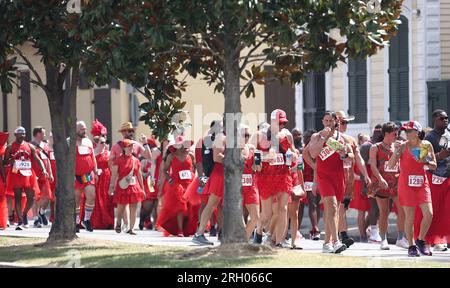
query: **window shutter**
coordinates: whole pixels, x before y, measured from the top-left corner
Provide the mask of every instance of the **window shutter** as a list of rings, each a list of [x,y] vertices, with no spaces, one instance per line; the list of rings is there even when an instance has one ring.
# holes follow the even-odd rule
[[[367,67],[365,59],[358,60],[352,59],[348,59],[348,71],[349,91],[348,89],[349,104],[348,115],[354,115],[355,119],[353,123],[368,123],[367,114]]]
[[[390,101],[390,105],[389,109],[391,121],[405,121],[409,120],[409,76],[408,33],[408,21],[406,17],[401,16],[402,23],[399,27],[398,33],[395,37],[391,39],[391,45],[389,48],[389,79]]]

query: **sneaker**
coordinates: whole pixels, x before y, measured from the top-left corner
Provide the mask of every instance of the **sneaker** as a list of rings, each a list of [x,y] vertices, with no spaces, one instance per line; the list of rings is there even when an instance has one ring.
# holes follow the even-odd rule
[[[34,223],[34,227],[37,228],[42,228],[42,225],[40,219],[39,218],[35,220]]]
[[[333,248],[333,253],[338,254],[346,250],[347,248],[347,246],[341,242],[339,241],[338,241],[334,243]]]
[[[218,236],[217,235],[217,230],[215,226],[212,226],[210,230],[209,236],[212,237]]]
[[[22,222],[18,222],[17,227],[16,226],[15,230],[19,231],[23,230],[21,226],[22,226]]]
[[[285,248],[290,249],[293,247],[290,244],[285,241],[283,241],[279,243],[274,246],[276,248]]]
[[[421,240],[417,239],[416,241],[416,245],[420,253],[421,254],[427,256],[432,256],[432,253],[424,240]]]
[[[348,249],[351,245],[353,245],[355,241],[354,240],[353,238],[349,237],[348,238],[344,238],[342,239],[342,243],[345,244],[345,245]]]
[[[420,254],[418,250],[417,246],[413,245],[411,246],[409,246],[408,251],[408,257],[420,257]]]
[[[39,215],[41,222],[44,226],[47,226],[48,225],[48,221],[45,215],[45,213],[41,214],[40,212]]]
[[[27,215],[23,215],[23,222],[22,227],[27,228],[28,228],[28,220]]]
[[[117,225],[114,230],[115,230],[116,233],[121,233],[122,231],[122,229],[120,225]]]
[[[371,234],[368,240],[370,244],[371,243],[381,243],[382,241],[382,239],[378,231],[371,231]]]
[[[262,240],[262,244],[267,245],[271,245],[271,241],[272,242],[270,233],[265,233],[263,236]]]
[[[410,247],[408,242],[406,238],[403,237],[402,239],[398,239],[396,242],[396,246],[406,249],[410,249],[408,248]]]
[[[333,247],[331,243],[325,243],[324,245],[323,243],[322,253],[334,253],[334,251]]]
[[[206,237],[202,234],[195,234],[192,240],[193,243],[200,245],[214,245],[214,243],[206,239]]]
[[[254,244],[258,244],[258,245],[262,244],[263,240],[263,235],[261,234],[256,233],[256,232],[255,230],[253,241]]]
[[[86,221],[82,221],[82,225],[87,231],[92,232],[93,232],[93,228],[92,228],[90,220],[84,220]]]
[[[311,231],[310,234],[310,239],[314,240],[315,241],[321,240],[320,239],[320,231]]]
[[[435,244],[433,250],[439,252],[444,252],[448,250],[447,245],[445,244]]]
[[[389,247],[387,239],[385,239],[381,242],[380,249],[383,250],[390,250],[390,247]]]

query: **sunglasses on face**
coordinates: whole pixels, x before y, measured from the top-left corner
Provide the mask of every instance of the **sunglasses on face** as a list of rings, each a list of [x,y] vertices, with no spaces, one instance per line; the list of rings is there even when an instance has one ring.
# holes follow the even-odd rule
[[[247,133],[245,134],[244,135],[245,138],[249,138],[250,136],[251,135]]]
[[[135,133],[135,131],[131,129],[126,131],[128,132],[126,133],[133,134]]]

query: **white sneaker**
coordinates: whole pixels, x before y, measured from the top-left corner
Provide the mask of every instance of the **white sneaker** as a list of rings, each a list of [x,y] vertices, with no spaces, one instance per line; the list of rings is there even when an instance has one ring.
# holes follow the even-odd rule
[[[369,243],[381,243],[382,241],[382,239],[379,233],[378,229],[376,230],[372,230],[369,239],[368,238]]]
[[[267,233],[263,235],[262,244],[267,245],[271,245],[271,237],[270,233]]]
[[[435,244],[433,249],[434,251],[443,252],[448,250],[448,249],[446,244]]]
[[[331,243],[325,243],[324,245],[323,243],[322,253],[334,253],[334,249]]]
[[[396,246],[406,249],[410,248],[409,247],[409,243],[406,238],[403,237],[402,239],[396,241]]]
[[[338,254],[346,250],[347,248],[347,246],[339,241],[338,241],[334,243],[333,248],[333,253]]]
[[[385,239],[381,242],[380,249],[383,250],[390,250],[390,248],[388,244],[387,239]]]

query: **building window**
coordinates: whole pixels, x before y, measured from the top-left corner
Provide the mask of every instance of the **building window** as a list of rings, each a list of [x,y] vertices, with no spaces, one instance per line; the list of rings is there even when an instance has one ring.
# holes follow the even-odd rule
[[[391,44],[389,48],[389,94],[390,98],[389,105],[390,121],[405,121],[409,120],[409,56],[408,21],[406,17],[402,15],[400,18],[401,22],[396,36],[391,39]]]
[[[355,115],[355,121],[352,123],[368,123],[367,114],[367,61],[364,59],[359,59],[357,60],[348,58],[348,115]]]

